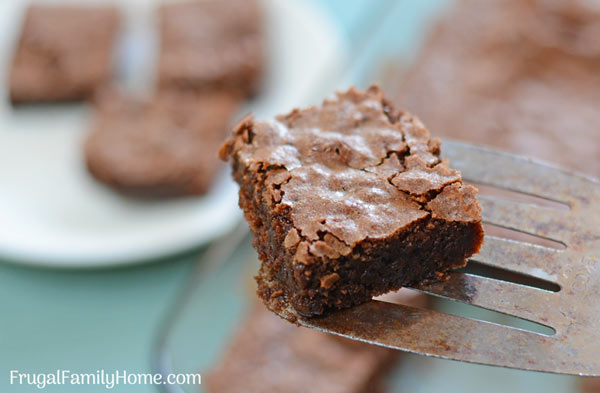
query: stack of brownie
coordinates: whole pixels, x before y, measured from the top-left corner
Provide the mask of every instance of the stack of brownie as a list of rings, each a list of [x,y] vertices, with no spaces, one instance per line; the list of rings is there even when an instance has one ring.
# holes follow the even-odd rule
[[[600,8],[597,2],[582,0],[565,1],[545,0],[461,0],[434,30],[425,47],[412,68],[398,77],[394,89],[394,99],[404,107],[419,114],[425,123],[441,135],[489,145],[559,163],[566,167],[600,177],[600,133],[598,129],[600,114],[598,107],[600,100]]]
[[[95,127],[86,144],[87,167],[97,178],[123,191],[145,196],[201,195],[209,189],[219,168],[216,153],[229,128],[231,119],[241,101],[255,93],[259,84],[263,58],[260,9],[255,1],[223,0],[204,1],[193,1],[163,5],[158,12],[161,44],[158,66],[158,86],[154,97],[144,103],[120,98],[120,92],[109,92],[99,98],[99,107],[111,107],[115,110],[99,110]],[[111,105],[111,101],[120,102],[120,106]]]
[[[10,75],[10,98],[13,103],[67,101],[90,99],[96,104],[96,120],[85,146],[86,163],[90,172],[99,180],[120,190],[146,196],[200,195],[208,190],[218,170],[219,163],[216,154],[239,104],[258,90],[263,60],[262,17],[256,0],[206,0],[164,4],[158,11],[161,43],[158,67],[158,85],[152,98],[132,98],[113,86],[113,60],[120,17],[116,7],[96,6],[32,6],[28,8]]]
[[[159,21],[161,45],[158,67],[158,86],[155,95],[147,102],[142,103],[131,100],[120,100],[124,103],[112,111],[99,110],[95,127],[86,144],[87,167],[97,178],[122,190],[145,196],[201,195],[208,190],[218,170],[216,152],[228,129],[233,115],[241,101],[256,92],[260,76],[262,57],[261,17],[256,1],[208,0],[163,5],[159,11]],[[99,99],[99,107],[111,106],[109,101],[119,101],[119,93],[109,93]]]

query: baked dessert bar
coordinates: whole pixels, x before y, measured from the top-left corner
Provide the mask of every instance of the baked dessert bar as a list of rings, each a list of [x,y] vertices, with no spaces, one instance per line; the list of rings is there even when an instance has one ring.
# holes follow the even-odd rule
[[[528,1],[516,0],[461,0],[454,3],[450,10],[434,28],[423,49],[407,72],[404,66],[387,88],[395,103],[415,113],[439,136],[467,140],[542,159],[600,178],[600,133],[595,125],[600,123],[600,72],[600,41],[596,32],[600,31],[600,8],[597,3],[584,0],[561,1],[543,0]]]
[[[263,65],[263,39],[261,30],[262,22],[261,10],[256,0],[206,0],[204,1],[189,1],[163,5],[159,12],[159,20],[161,36],[161,46],[158,67],[158,75],[160,86],[174,86],[205,89],[224,88],[237,90],[244,94],[253,94],[258,89]]]
[[[127,193],[140,196],[161,197],[203,194],[208,190],[219,171],[220,163],[217,153],[226,136],[233,115],[239,101],[237,97],[227,93],[198,93],[190,91],[162,90],[149,101],[142,101],[126,96],[115,90],[104,90],[96,99],[96,117],[93,128],[85,143],[85,153],[88,170],[99,180]]]
[[[208,393],[271,393],[275,392],[298,393],[320,392],[327,393],[363,393],[382,392],[385,374],[395,362],[395,351],[330,335],[320,332],[294,326],[283,321],[256,303],[235,335],[221,361],[213,370],[203,376],[202,385]]]
[[[271,120],[256,121],[249,115],[234,128],[234,134],[220,150],[221,157],[232,162],[233,176],[240,186],[239,203],[254,235],[253,242],[262,263],[257,277],[259,294],[269,308],[292,321],[299,315],[307,317],[319,315],[330,309],[350,307],[367,301],[374,296],[426,279],[439,278],[446,270],[464,266],[467,258],[478,251],[483,239],[480,211],[475,188],[463,184],[459,172],[450,168],[448,162],[440,158],[440,140],[432,137],[420,120],[406,112],[394,109],[375,85],[366,91],[351,89],[317,107],[294,111]]]
[[[89,97],[97,87],[107,82],[112,77],[112,64],[114,44],[119,25],[119,15],[115,8],[104,6],[67,6],[33,5],[28,8],[9,76],[10,98],[13,103],[27,102],[80,100]]]

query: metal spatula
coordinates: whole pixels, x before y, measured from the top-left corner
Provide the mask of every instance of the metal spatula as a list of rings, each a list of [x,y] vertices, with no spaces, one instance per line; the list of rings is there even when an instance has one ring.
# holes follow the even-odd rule
[[[448,281],[431,283],[415,288],[427,293],[496,311],[551,327],[555,330],[555,335],[547,335],[482,321],[401,305],[375,301],[349,309],[333,312],[323,317],[298,320],[303,326],[382,346],[421,354],[476,363],[529,370],[600,377],[600,182],[512,155],[456,142],[444,141],[442,149],[454,168],[461,170],[465,180],[532,195],[566,204],[568,209],[558,209],[494,198],[480,197],[485,222],[550,239],[566,245],[562,251],[523,242],[488,236],[480,253],[471,259],[487,265],[554,282],[561,288],[556,292],[460,272],[452,272]]]

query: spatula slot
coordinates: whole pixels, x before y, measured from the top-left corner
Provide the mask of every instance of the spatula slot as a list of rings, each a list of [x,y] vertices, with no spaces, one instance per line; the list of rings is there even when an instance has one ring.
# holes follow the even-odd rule
[[[484,222],[483,226],[486,236],[492,236],[536,245],[557,250],[564,250],[568,247],[564,243],[555,240],[516,230],[489,223]]]
[[[483,321],[490,322],[514,328],[530,331],[548,336],[552,336],[557,332],[551,327],[527,320],[480,307],[455,301],[450,299],[427,295],[432,297],[432,309],[438,311],[448,314]]]
[[[479,276],[513,283],[532,287],[553,292],[558,292],[562,289],[559,284],[536,277],[505,269],[500,268],[495,266],[491,266],[474,260],[470,260],[467,266],[456,271]]]
[[[479,195],[494,197],[520,203],[531,204],[538,206],[559,210],[570,210],[571,206],[567,203],[542,197],[538,195],[534,195],[498,187],[491,185],[465,180],[465,183],[475,186],[479,191]]]

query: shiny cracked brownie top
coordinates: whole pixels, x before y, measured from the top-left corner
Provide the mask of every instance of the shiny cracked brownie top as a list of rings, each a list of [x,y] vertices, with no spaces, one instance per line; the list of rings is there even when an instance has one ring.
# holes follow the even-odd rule
[[[394,110],[377,87],[372,87],[364,92],[352,88],[317,107],[294,111],[271,120],[257,121],[248,116],[234,130],[234,136],[222,148],[221,157],[225,159],[231,156],[248,170],[265,174],[264,203],[286,205],[289,209],[293,225],[285,240],[285,247],[295,251],[297,261],[309,260],[308,254],[332,258],[349,254],[356,244],[369,239],[383,239],[399,233],[410,224],[430,216],[441,219],[467,222],[480,221],[480,208],[476,199],[477,189],[462,184],[460,172],[449,168],[447,161],[440,159],[440,142],[438,138],[431,138],[429,132],[417,118],[405,112]]]

